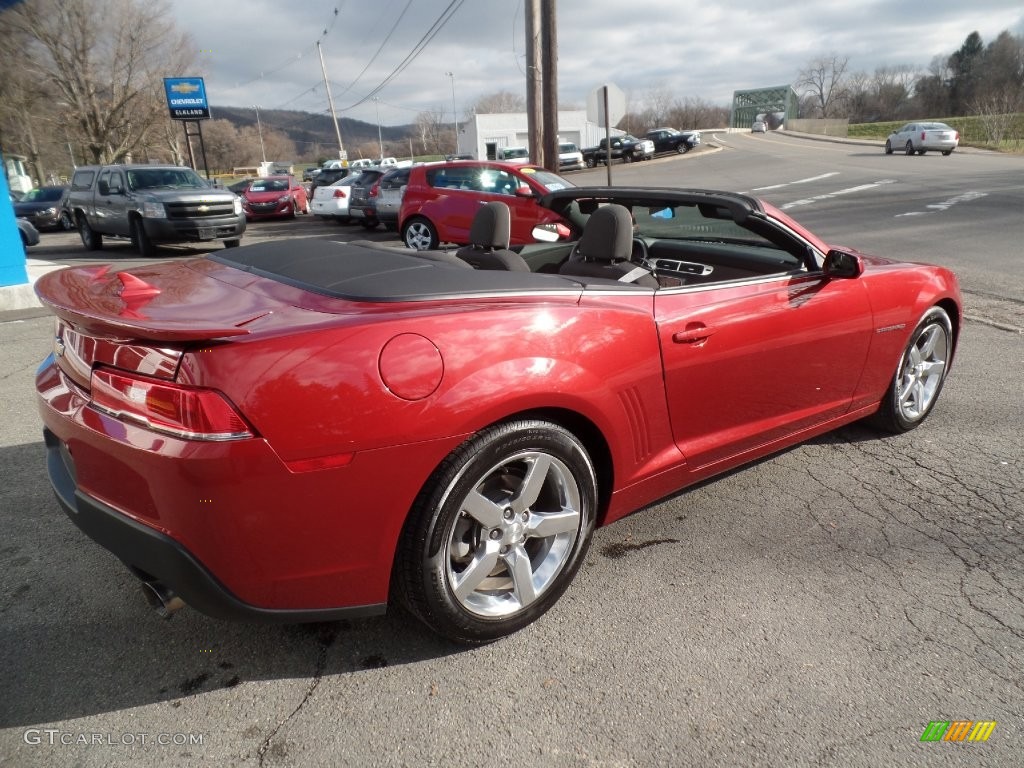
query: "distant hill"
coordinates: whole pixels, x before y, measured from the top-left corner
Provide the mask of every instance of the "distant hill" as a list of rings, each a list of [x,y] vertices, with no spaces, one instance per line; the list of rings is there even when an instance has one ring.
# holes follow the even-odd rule
[[[306,156],[333,153],[337,146],[337,139],[333,121],[329,114],[287,110],[260,109],[259,116],[264,128],[281,132],[294,142],[300,154]],[[339,123],[343,144],[349,150],[365,143],[378,144],[378,125],[341,117]],[[213,118],[227,120],[237,127],[256,127],[256,112],[251,108],[210,105]],[[415,137],[415,125],[381,126],[381,136],[385,142],[407,143],[410,137]]]

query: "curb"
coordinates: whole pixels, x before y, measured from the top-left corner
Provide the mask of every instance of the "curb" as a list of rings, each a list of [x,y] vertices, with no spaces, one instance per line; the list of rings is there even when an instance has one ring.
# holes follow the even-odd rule
[[[27,258],[26,263],[26,269],[30,282],[11,286],[0,286],[0,312],[38,308],[42,306],[37,297],[34,290],[34,281],[48,272],[63,268],[63,265],[37,259]]]

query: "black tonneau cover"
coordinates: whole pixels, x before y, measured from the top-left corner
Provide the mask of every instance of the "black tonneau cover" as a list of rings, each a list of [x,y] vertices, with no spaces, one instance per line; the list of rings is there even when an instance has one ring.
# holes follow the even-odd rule
[[[525,272],[511,272],[468,269],[417,256],[413,252],[367,242],[346,242],[310,238],[306,239],[261,243],[228,250],[207,257],[214,261],[322,295],[354,301],[375,302],[430,300],[458,297],[546,292],[577,293],[588,286],[594,289],[636,292],[650,289],[614,281]]]

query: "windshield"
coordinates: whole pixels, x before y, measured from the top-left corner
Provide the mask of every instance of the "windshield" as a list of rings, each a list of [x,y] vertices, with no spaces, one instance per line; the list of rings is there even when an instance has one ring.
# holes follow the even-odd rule
[[[503,152],[503,157],[507,159],[510,158],[528,158],[528,150],[525,148],[506,148]]]
[[[28,203],[33,202],[51,202],[60,200],[63,194],[63,189],[59,188],[37,188],[28,192],[21,198],[20,202]]]
[[[256,192],[271,192],[286,191],[290,188],[287,179],[269,178],[271,179],[263,179],[255,181],[249,186],[249,191]]]
[[[127,171],[128,185],[132,191],[164,188],[177,189],[208,189],[209,185],[191,169],[184,168],[164,169],[157,168],[151,169],[133,169]]]
[[[549,191],[555,191],[576,186],[562,177],[552,172],[537,168],[523,168],[522,173],[530,177],[543,186]]]

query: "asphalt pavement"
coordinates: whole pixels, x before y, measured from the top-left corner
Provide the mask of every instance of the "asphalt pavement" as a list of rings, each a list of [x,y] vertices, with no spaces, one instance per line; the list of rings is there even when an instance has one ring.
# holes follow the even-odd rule
[[[34,392],[34,371],[51,346],[52,318],[40,307],[0,313],[0,526],[0,766],[83,766],[616,766],[1020,766],[1024,745],[1024,467],[1021,374],[1024,348],[1015,255],[1023,236],[1015,169],[964,158],[875,158],[789,147],[782,137],[735,138],[719,153],[614,168],[623,180],[683,178],[697,186],[715,177],[741,190],[792,179],[795,186],[769,192],[779,206],[814,198],[799,214],[823,231],[913,258],[946,260],[964,275],[969,310],[960,349],[936,409],[922,427],[901,436],[880,436],[856,424],[702,484],[600,530],[575,581],[553,610],[522,632],[486,647],[467,650],[439,640],[400,612],[367,620],[284,627],[218,622],[188,609],[163,622],[146,606],[135,580],[117,560],[82,535],[59,509],[49,488]],[[72,234],[44,235],[39,261],[141,263],[126,243],[87,256]],[[247,237],[314,236],[367,237],[363,231],[303,220],[251,227]],[[994,723],[986,741],[922,741],[940,723]],[[832,193],[872,180],[933,173],[936,180],[882,186],[885,198]],[[929,218],[902,214],[952,199],[943,177],[990,196],[948,206]],[[579,177],[601,184],[603,169]]]

